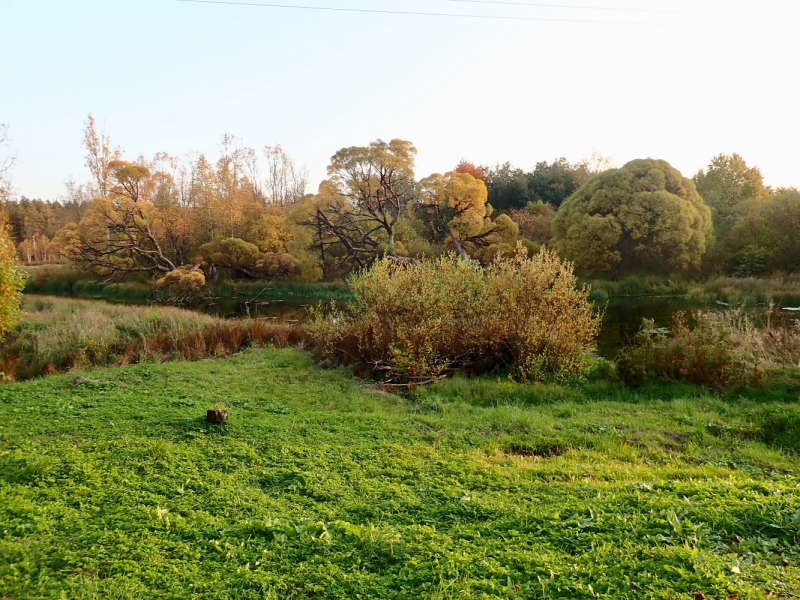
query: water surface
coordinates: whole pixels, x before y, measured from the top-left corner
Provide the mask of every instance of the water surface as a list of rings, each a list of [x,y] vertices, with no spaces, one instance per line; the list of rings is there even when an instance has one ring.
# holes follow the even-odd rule
[[[627,297],[612,297],[604,306],[598,306],[604,313],[602,328],[598,340],[598,354],[606,358],[613,359],[623,345],[631,341],[639,329],[643,318],[653,319],[658,327],[670,327],[674,313],[678,311],[690,311],[704,307],[702,303],[692,302],[682,297],[625,296]],[[184,307],[224,318],[247,317],[292,322],[301,322],[307,318],[309,306],[319,303],[319,299],[306,299],[276,300],[249,302],[246,296],[238,297],[222,297],[204,301],[195,305]],[[143,304],[147,302],[98,298],[111,302],[130,304]]]

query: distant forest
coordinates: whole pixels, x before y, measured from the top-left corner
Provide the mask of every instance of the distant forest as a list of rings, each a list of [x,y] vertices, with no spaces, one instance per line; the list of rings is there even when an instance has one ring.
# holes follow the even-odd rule
[[[26,263],[67,262],[82,270],[107,277],[122,277],[131,273],[148,273],[166,285],[197,286],[219,278],[294,276],[310,281],[340,278],[384,255],[400,263],[450,253],[485,264],[524,248],[531,254],[546,246],[573,262],[580,273],[621,275],[644,272],[752,275],[795,271],[800,263],[800,192],[793,188],[766,187],[760,170],[736,154],[716,156],[689,180],[663,161],[642,159],[617,167],[600,152],[574,164],[563,158],[538,163],[529,172],[506,164],[476,166],[466,160],[420,179],[414,171],[415,146],[409,141],[395,140],[341,149],[332,156],[326,179],[315,193],[308,193],[308,177],[278,145],[258,150],[240,145],[233,135],[223,136],[220,155],[215,160],[203,155],[175,157],[163,152],[131,160],[97,129],[90,114],[84,133],[85,159],[93,178],[83,183],[68,182],[63,196],[54,200],[7,198],[3,203],[20,260]]]

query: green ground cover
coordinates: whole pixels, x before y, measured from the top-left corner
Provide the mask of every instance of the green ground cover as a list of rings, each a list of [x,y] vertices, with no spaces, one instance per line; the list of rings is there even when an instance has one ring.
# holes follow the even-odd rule
[[[488,379],[446,381],[404,399],[369,387],[341,370],[318,370],[309,355],[292,350],[264,349],[217,360],[97,369],[83,373],[99,381],[72,386],[71,373],[2,386],[0,399],[0,598],[687,598],[700,591],[708,598],[800,598],[800,456],[800,402],[791,388],[718,395],[687,386],[646,387],[635,391],[607,383],[558,386],[526,386]],[[205,408],[220,399],[230,406],[231,424],[225,431],[204,424]]]

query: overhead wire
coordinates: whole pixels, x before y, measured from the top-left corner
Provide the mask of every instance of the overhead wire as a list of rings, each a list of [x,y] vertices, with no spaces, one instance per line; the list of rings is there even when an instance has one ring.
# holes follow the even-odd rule
[[[330,7],[252,2],[233,0],[173,0],[177,2],[201,4],[289,9],[378,14],[419,16],[495,20],[573,23],[612,24],[641,25],[653,25],[657,26],[662,24],[657,22],[590,19],[524,16],[512,15],[479,15],[456,13],[405,11],[378,9],[371,9],[347,7]],[[481,0],[486,3],[495,3],[488,0]],[[578,8],[571,5],[569,8]]]
[[[443,1],[474,4],[513,6],[543,8],[571,9],[601,11],[664,14],[699,16],[721,16],[717,13],[714,13],[665,9],[631,8],[581,5],[571,5],[547,3],[524,2],[505,0],[443,0]]]

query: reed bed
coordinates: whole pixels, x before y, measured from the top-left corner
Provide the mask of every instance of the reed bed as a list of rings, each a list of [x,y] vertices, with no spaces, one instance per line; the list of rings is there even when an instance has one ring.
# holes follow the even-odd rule
[[[785,306],[800,306],[800,275],[794,274],[777,274],[769,277],[732,277],[726,276],[710,279],[702,283],[688,286],[686,293],[687,298],[694,300],[709,302],[716,301],[738,306],[763,305],[771,303],[776,303]]]
[[[250,346],[274,345],[279,347],[301,346],[306,342],[302,325],[264,320],[222,319],[178,308],[113,305],[106,302],[38,296],[25,296],[23,304],[24,316],[20,323],[9,333],[0,349],[0,371],[11,381],[92,366],[124,365],[134,363],[196,360],[230,355]]]
[[[624,349],[616,364],[616,373],[626,384],[641,385],[649,381],[678,381],[720,388],[745,385],[755,387],[763,385],[767,380],[796,373],[800,362],[800,323],[780,309],[765,311],[759,315],[743,312],[740,308],[728,311],[701,310],[693,313],[694,328],[690,328],[683,313],[675,313],[672,328],[657,328],[652,320],[645,319],[635,344]]]

